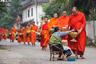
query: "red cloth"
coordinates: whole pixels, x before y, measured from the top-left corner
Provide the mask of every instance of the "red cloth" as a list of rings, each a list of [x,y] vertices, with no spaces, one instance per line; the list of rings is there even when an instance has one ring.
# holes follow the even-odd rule
[[[73,50],[77,51],[79,56],[79,54],[83,54],[85,50],[86,42],[86,31],[85,26],[86,28],[86,22],[85,15],[81,12],[78,11],[77,15],[72,15],[70,16],[70,20],[69,25],[71,29],[80,30],[78,29],[83,28],[82,32],[80,34],[77,39],[77,42],[72,43],[70,40],[73,38],[69,37],[68,42],[69,47]]]
[[[11,39],[13,43],[15,39],[16,28],[14,27],[12,27],[11,31],[11,35],[10,39]]]
[[[14,33],[15,34],[12,30],[11,33],[10,41],[11,39],[13,43],[15,39],[15,37]]]
[[[22,41],[21,35],[21,31],[19,31],[18,34],[18,43],[21,43]]]
[[[26,40],[26,29],[24,29],[26,28],[22,29],[23,38],[22,40],[25,44]]]
[[[6,41],[7,38],[7,36],[8,30],[6,29],[4,29],[3,33],[3,37]]]
[[[27,34],[26,39],[27,43],[31,42],[31,37],[30,32],[31,32],[30,28],[26,28],[26,33],[28,33],[28,36]]]
[[[48,24],[49,29],[53,28],[51,27],[56,27],[57,26],[57,22],[58,18],[51,18],[49,23]]]
[[[50,36],[49,31],[48,24],[45,24],[43,25],[42,26],[41,38],[41,47],[47,47],[49,40]]]
[[[67,16],[63,16],[59,17],[59,18],[57,22],[57,26],[61,29],[63,28],[61,27],[66,27],[68,25],[69,21],[69,17]]]
[[[38,29],[39,28],[35,25],[31,27],[31,43],[34,44],[35,44],[36,40],[36,33]]]
[[[4,39],[3,38],[2,33],[3,35],[3,28],[0,28],[0,40]]]

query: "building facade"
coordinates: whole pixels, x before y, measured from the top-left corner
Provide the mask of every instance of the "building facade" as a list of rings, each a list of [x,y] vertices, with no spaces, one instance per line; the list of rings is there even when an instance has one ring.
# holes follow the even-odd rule
[[[0,0],[0,2],[11,2],[11,0]]]
[[[43,9],[42,5],[43,3],[47,3],[49,1],[47,0],[23,0],[22,5],[23,5],[22,8],[23,6],[22,17],[22,21],[23,23],[26,22],[34,20],[35,22],[35,23],[39,25],[40,23],[40,21],[41,17],[45,15],[44,11],[43,13]]]

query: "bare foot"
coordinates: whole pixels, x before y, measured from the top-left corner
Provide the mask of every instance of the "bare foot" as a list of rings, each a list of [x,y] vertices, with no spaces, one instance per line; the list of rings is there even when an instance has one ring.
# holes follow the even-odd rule
[[[85,59],[85,57],[81,57],[81,59]]]
[[[62,55],[63,60],[66,61],[67,61],[67,55],[65,54],[66,55]]]
[[[60,57],[58,57],[57,60],[64,60]]]
[[[86,58],[81,55],[80,57],[81,59],[85,59]]]
[[[78,58],[79,60],[78,55],[75,56],[77,60]]]

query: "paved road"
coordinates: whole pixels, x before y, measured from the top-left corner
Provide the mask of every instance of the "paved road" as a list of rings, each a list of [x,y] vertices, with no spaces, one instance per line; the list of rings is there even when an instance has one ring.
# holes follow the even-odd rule
[[[11,44],[9,40],[6,41],[1,41],[0,44],[1,46],[1,44],[4,45],[5,48],[8,48],[6,49],[0,49],[0,64],[96,64],[96,48],[86,48],[86,50],[85,55],[86,59],[78,59],[78,60],[74,62],[62,61],[49,61],[49,52],[48,48],[47,51],[42,51],[37,43],[36,47],[32,47],[30,44],[30,46],[21,44],[16,43],[18,42],[12,43]]]

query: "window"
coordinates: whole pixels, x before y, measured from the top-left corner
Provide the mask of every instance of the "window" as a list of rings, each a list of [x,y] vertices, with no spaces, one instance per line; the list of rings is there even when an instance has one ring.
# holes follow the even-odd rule
[[[28,10],[28,17],[30,17],[30,10]]]
[[[33,16],[33,8],[31,8],[31,16]]]

